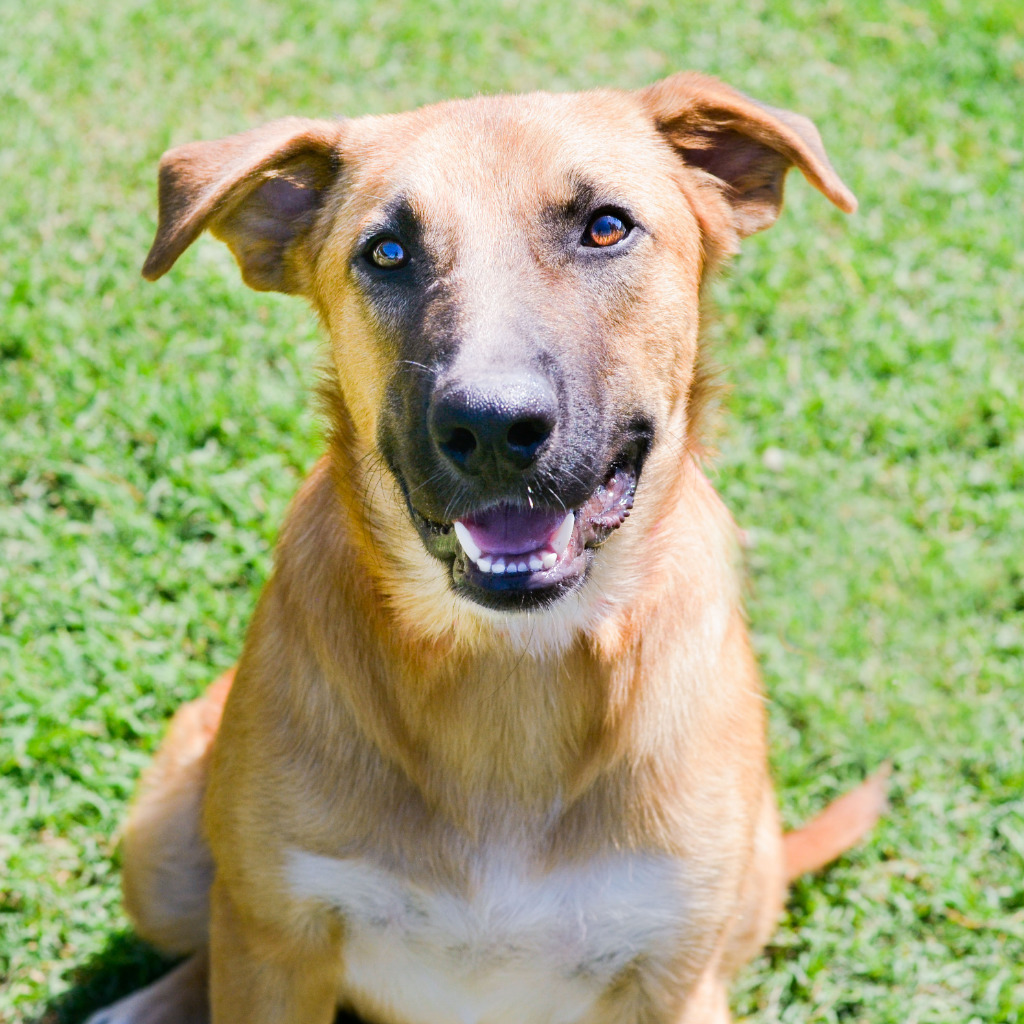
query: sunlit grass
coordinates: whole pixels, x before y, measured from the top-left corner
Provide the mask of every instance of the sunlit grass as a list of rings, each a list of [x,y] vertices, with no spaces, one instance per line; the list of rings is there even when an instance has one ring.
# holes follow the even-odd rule
[[[317,346],[315,324],[298,301],[246,292],[225,249],[204,240],[157,286],[143,285],[137,272],[153,231],[155,163],[167,145],[232,132],[281,114],[360,114],[483,91],[641,84],[685,66],[715,73],[753,95],[814,117],[862,212],[847,220],[796,178],[780,224],[749,243],[720,287],[712,338],[732,386],[714,479],[750,536],[750,615],[770,694],[774,762],[786,821],[797,822],[888,757],[894,762],[892,811],[869,845],[796,889],[774,944],[736,986],[735,1009],[758,1022],[1018,1022],[1024,1019],[1024,357],[1020,313],[1024,242],[1024,37],[1017,3],[832,3],[538,3],[203,2],[53,2],[39,7],[0,2],[0,674],[0,1021],[70,1020],[154,971],[154,960],[123,934],[112,839],[135,780],[173,708],[236,657],[286,503],[319,448],[309,397]]]

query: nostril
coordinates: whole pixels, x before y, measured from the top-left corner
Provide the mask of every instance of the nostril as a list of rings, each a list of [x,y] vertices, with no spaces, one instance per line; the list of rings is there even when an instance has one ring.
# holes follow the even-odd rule
[[[546,420],[539,418],[529,418],[517,421],[507,430],[506,439],[509,447],[525,454],[534,454],[551,434],[551,426]]]
[[[457,461],[463,461],[471,455],[477,446],[477,440],[471,431],[465,428],[455,427],[447,438],[440,443],[440,447],[444,450],[447,455]]]

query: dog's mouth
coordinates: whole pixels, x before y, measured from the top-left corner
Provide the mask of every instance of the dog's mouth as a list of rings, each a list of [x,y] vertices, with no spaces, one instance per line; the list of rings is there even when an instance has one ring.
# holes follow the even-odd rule
[[[487,607],[500,610],[524,610],[546,604],[570,592],[584,581],[593,551],[627,520],[632,508],[640,472],[641,454],[638,448],[616,460],[599,486],[576,508],[558,510],[527,502],[501,501],[443,524],[425,518],[410,503],[413,519],[429,552],[448,564],[456,592]]]

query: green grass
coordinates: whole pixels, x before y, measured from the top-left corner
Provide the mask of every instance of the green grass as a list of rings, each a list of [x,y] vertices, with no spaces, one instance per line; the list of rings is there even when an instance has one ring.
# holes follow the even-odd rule
[[[1020,309],[1024,262],[1024,19],[1016,0],[863,3],[739,0],[572,4],[559,0],[464,4],[357,0],[144,3],[0,2],[0,887],[0,1021],[70,1021],[160,968],[128,934],[119,905],[114,833],[135,781],[173,708],[236,657],[286,503],[319,448],[309,397],[318,342],[312,318],[299,301],[246,292],[225,249],[205,239],[157,286],[143,285],[137,272],[155,226],[155,161],[169,144],[229,133],[279,115],[377,112],[480,91],[642,84],[682,67],[704,69],[773,104],[799,109],[819,122],[836,165],[862,201],[860,214],[846,220],[796,177],[780,224],[750,241],[720,287],[713,337],[732,389],[715,480],[751,539],[750,615],[770,694],[774,762],[785,819],[795,823],[887,758],[894,762],[892,812],[868,844],[822,875],[798,883],[772,948],[740,978],[733,1004],[754,1022],[1024,1022],[1024,350]]]

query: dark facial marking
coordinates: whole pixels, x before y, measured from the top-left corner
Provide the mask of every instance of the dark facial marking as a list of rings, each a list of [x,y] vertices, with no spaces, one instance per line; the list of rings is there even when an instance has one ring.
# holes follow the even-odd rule
[[[352,265],[357,271],[392,270],[406,265],[414,259],[421,240],[420,227],[408,201],[404,196],[397,196],[381,209],[359,235],[352,258]]]
[[[434,275],[432,260],[423,247],[422,228],[405,196],[397,196],[376,212],[371,221],[364,227],[354,245],[349,260],[350,269],[359,289],[380,325],[396,359],[409,354],[402,352],[402,339],[415,334],[415,325],[423,316],[424,297],[428,294]]]

